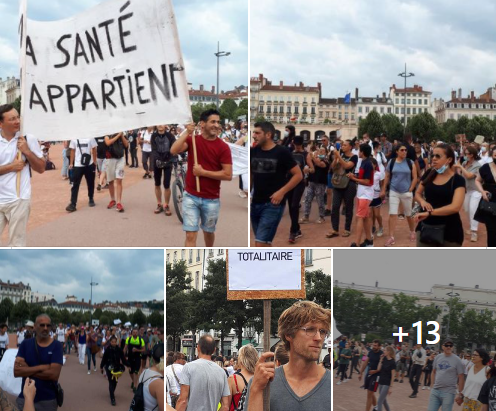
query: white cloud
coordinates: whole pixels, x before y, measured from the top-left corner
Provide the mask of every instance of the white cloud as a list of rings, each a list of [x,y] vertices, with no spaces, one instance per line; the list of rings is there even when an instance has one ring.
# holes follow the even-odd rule
[[[339,97],[358,86],[361,96],[372,96],[388,91],[392,84],[403,85],[403,79],[398,76],[407,62],[408,71],[416,73],[408,84],[418,84],[433,92],[435,97],[447,97],[452,89],[463,88],[463,93],[468,94],[472,89],[478,94],[485,92],[488,87],[494,84],[493,68],[496,57],[496,39],[493,18],[496,11],[496,4],[479,0],[468,2],[462,0],[433,2],[414,0],[408,1],[388,0],[370,1],[364,0],[338,1],[308,0],[302,5],[301,1],[289,0],[283,3],[276,0],[251,0],[251,49],[250,76],[257,76],[261,73],[274,82],[282,80],[289,85],[302,81],[310,86],[322,82],[324,97]]]

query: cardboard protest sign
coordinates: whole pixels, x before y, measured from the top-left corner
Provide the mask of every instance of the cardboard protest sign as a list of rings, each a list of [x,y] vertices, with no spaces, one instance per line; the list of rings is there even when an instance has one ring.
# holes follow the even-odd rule
[[[248,152],[249,154],[248,148],[243,146],[227,143],[231,151],[232,158],[233,164],[233,176],[242,175],[248,173]]]
[[[69,19],[47,22],[28,20],[24,28],[19,31],[25,35],[25,42],[21,42],[22,101],[23,134],[32,134],[44,141],[90,138],[151,125],[192,122],[185,70],[171,0],[109,0],[87,11]]]
[[[305,285],[304,256],[301,249],[265,249],[253,248],[251,249],[235,249],[227,250],[226,256],[227,278],[227,300],[250,299],[306,298]]]

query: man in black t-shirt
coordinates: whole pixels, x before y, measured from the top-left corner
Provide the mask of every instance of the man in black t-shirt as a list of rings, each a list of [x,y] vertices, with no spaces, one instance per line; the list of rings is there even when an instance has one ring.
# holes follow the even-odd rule
[[[369,411],[372,406],[377,406],[377,400],[374,394],[377,389],[378,378],[379,378],[377,369],[383,352],[380,348],[381,348],[381,344],[379,340],[374,340],[372,346],[372,350],[368,354],[367,359],[363,361],[358,378],[360,382],[363,372],[368,364],[368,373],[365,377],[364,383],[364,387],[367,391],[366,410]]]
[[[131,158],[131,164],[128,168],[138,168],[137,146],[138,140],[138,134],[137,130],[130,130],[127,135],[129,143],[129,151]]]
[[[253,186],[253,196],[251,208],[251,220],[255,238],[255,246],[259,247],[270,246],[275,235],[284,211],[284,203],[286,194],[295,187],[302,179],[302,173],[298,165],[287,148],[274,144],[275,129],[271,122],[257,122],[254,126],[253,137],[257,146],[251,149],[251,165],[250,169]],[[291,176],[288,182],[287,175]]]

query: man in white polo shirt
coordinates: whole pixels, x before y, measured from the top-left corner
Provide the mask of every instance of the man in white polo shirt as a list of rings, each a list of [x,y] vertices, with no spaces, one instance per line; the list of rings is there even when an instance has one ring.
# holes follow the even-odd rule
[[[38,140],[30,134],[24,137],[19,135],[20,125],[20,117],[16,109],[11,105],[1,105],[0,111],[0,236],[7,224],[9,228],[9,235],[8,246],[26,246],[26,229],[30,211],[31,186],[30,175],[30,168],[40,174],[45,171],[45,161]],[[21,172],[20,193],[17,193],[17,172]],[[22,153],[21,160],[16,159],[18,150]]]

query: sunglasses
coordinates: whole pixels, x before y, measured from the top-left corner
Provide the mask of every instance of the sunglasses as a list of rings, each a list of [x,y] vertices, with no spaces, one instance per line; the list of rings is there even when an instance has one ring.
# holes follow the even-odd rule
[[[46,328],[51,328],[51,324],[39,324],[39,327]]]
[[[405,152],[408,150],[406,149],[400,149],[397,151]]]
[[[433,154],[432,157],[438,159],[442,158],[441,157],[441,155],[437,154]]]
[[[453,344],[445,344],[444,347],[448,348],[452,348],[453,346]]]

